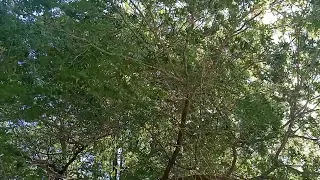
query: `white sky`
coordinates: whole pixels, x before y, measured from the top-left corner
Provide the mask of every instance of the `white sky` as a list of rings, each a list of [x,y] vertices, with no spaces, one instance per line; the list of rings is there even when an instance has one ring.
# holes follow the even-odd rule
[[[267,11],[262,18],[262,22],[265,24],[271,24],[277,21],[278,17],[274,15],[271,11]]]

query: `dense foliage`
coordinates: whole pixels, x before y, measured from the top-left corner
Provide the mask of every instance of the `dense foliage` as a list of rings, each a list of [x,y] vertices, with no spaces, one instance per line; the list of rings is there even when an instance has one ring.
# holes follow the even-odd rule
[[[320,120],[318,116],[320,99],[320,51],[319,32],[320,2],[313,0],[227,0],[204,1],[186,0],[177,1],[169,0],[112,0],[108,1],[92,0],[1,0],[0,8],[0,179],[8,180],[21,179],[29,180],[40,179],[110,179],[114,180],[221,179],[270,179],[315,180],[320,178]]]

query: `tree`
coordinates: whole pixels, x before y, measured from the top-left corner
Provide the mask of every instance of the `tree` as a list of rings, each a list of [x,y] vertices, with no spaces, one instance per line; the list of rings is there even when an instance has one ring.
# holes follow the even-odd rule
[[[150,1],[54,1],[18,1],[9,0],[1,2],[0,86],[1,92],[1,133],[0,140],[4,146],[0,148],[1,179],[39,179],[43,177],[54,179],[189,179],[315,179],[319,177],[318,148],[319,126],[317,113],[319,101],[318,84],[319,71],[318,66],[318,23],[316,17],[320,5],[313,1],[274,0],[270,1],[243,0],[239,1]],[[278,19],[273,23],[264,23],[261,18],[272,12]]]

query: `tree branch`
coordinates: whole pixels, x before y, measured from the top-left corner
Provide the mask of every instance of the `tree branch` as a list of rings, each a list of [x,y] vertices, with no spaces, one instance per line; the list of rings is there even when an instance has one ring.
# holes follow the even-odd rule
[[[236,36],[247,30],[249,27],[247,26],[249,22],[253,21],[254,19],[260,15],[262,14],[260,13],[264,12],[262,10],[260,11],[248,20],[244,22],[244,23],[241,27],[234,31],[232,35],[230,36],[232,37]]]
[[[69,36],[75,39],[77,39],[84,42],[88,43],[88,44],[96,49],[101,52],[108,55],[113,56],[124,58],[126,60],[133,60],[129,62],[132,62],[139,63],[143,65],[148,68],[160,71],[168,77],[173,79],[180,83],[184,84],[183,80],[180,78],[170,73],[169,73],[163,69],[147,64],[140,61],[139,60],[132,57],[127,56],[120,54],[109,52],[99,46],[98,44],[91,42],[85,38],[81,37],[79,37],[68,32],[64,30],[60,30],[65,33]]]
[[[78,149],[73,155],[71,159],[64,165],[59,173],[62,174],[64,174],[67,170],[70,165],[76,160],[78,156],[88,145],[84,146],[83,146]]]
[[[235,169],[236,167],[237,158],[238,158],[237,152],[235,144],[233,144],[232,147],[232,155],[233,157],[231,165],[227,173],[227,176],[230,176]]]
[[[279,167],[279,157],[281,153],[285,147],[289,139],[289,138],[292,134],[292,129],[294,125],[295,121],[295,113],[297,104],[296,99],[294,96],[291,100],[290,110],[289,121],[289,126],[282,140],[280,145],[275,154],[273,158],[273,165],[266,171],[259,176],[250,179],[266,179],[270,173],[271,173]],[[297,86],[296,89],[297,91]]]
[[[186,124],[188,113],[189,113],[190,101],[188,95],[184,102],[184,105],[183,110],[181,116],[181,121],[180,123],[178,135],[175,147],[175,149],[169,160],[162,177],[161,180],[167,180],[169,176],[171,170],[176,161],[178,155],[181,149],[183,141],[183,135]]]
[[[216,175],[199,174],[195,175],[185,176],[177,178],[173,178],[170,180],[237,180],[236,178],[232,178],[224,176]]]

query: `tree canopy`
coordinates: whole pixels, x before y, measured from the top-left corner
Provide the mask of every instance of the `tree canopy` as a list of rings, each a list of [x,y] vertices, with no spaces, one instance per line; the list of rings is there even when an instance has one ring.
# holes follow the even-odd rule
[[[0,180],[32,180],[37,179],[60,180],[66,179],[119,180],[214,180],[261,180],[266,179],[315,180],[320,178],[320,108],[320,2],[313,0],[127,0],[89,0],[1,0],[0,8]]]

